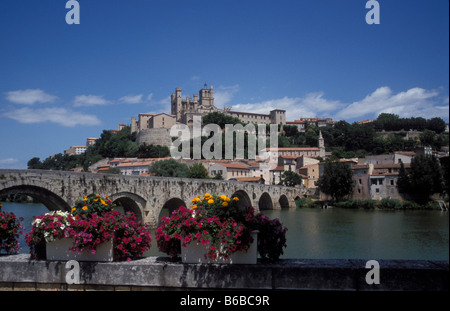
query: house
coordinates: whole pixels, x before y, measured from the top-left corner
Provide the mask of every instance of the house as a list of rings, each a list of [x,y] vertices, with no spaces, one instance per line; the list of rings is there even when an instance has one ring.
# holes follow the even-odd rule
[[[275,158],[286,156],[292,156],[299,157],[303,156],[310,157],[319,157],[320,155],[320,149],[317,147],[298,147],[294,148],[266,148],[261,151],[264,153],[268,153],[272,155],[272,157],[277,157]]]
[[[363,159],[364,164],[397,164],[401,162],[404,163],[411,163],[412,158],[416,157],[416,152],[394,152],[396,153],[378,155],[368,156],[367,156]]]
[[[374,168],[372,164],[360,164],[358,165],[354,165],[352,168],[354,184],[353,196],[352,198],[356,200],[364,200],[370,198],[369,183],[369,171]]]
[[[305,165],[298,169],[297,172],[302,176],[304,185],[307,188],[317,188],[316,182],[317,182],[320,176],[319,175],[319,161],[317,161],[317,163]]]
[[[260,177],[238,177],[234,179],[237,181],[243,182],[256,183],[261,184],[265,184],[265,182],[264,178]]]
[[[64,151],[64,154],[71,155],[78,155],[82,154],[86,151],[87,147],[85,146],[71,146],[70,148]]]
[[[398,177],[401,164],[361,164],[352,166],[353,175],[353,179],[355,183],[352,199],[361,200],[369,199],[376,200],[380,200],[385,198],[389,198],[402,200],[403,198],[402,194],[398,191]],[[411,164],[407,163],[404,165],[405,169],[409,169]]]
[[[211,164],[208,168],[208,173],[211,178],[219,174],[221,174],[224,180],[228,180],[233,179],[240,177],[253,177],[250,173],[250,167],[246,164],[234,162],[216,162]]]

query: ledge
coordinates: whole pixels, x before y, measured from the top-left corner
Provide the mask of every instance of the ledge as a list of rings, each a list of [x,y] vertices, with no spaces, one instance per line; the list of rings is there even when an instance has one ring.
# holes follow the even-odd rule
[[[69,289],[82,290],[96,289],[103,290],[126,290],[143,289],[158,290],[162,289],[175,290],[183,289],[222,290],[317,290],[362,291],[447,291],[449,278],[449,261],[380,260],[380,284],[368,285],[365,280],[367,273],[371,270],[365,268],[367,260],[358,259],[340,260],[286,259],[273,264],[259,262],[255,265],[183,264],[179,262],[171,262],[162,257],[150,257],[128,262],[80,262],[80,285],[68,285],[65,280],[66,274],[71,270],[65,268],[65,262],[57,261],[32,261],[26,253],[12,256],[0,256],[0,290],[65,290]]]

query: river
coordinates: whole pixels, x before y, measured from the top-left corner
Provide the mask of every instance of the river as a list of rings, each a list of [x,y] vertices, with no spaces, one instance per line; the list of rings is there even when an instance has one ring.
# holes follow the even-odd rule
[[[287,237],[287,247],[282,258],[329,259],[404,259],[427,260],[449,260],[449,212],[433,211],[416,211],[355,210],[334,208],[330,209],[315,209],[303,208],[292,210],[273,210],[264,212],[269,218],[278,218],[288,228]],[[17,217],[24,217],[23,224],[25,228],[24,233],[30,230],[33,217],[48,212],[47,208],[41,204],[3,203],[3,211],[13,211]],[[152,249],[145,255],[152,256],[166,256],[158,252],[154,234],[152,234]],[[29,250],[22,235],[20,241],[22,248],[21,253],[28,253]],[[162,214],[169,215],[165,209]]]

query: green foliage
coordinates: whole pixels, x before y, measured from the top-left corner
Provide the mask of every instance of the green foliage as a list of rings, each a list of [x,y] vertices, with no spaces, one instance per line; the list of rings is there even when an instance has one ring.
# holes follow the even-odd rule
[[[292,171],[284,171],[281,175],[281,184],[290,187],[296,187],[294,186],[299,185],[302,183],[302,179],[301,176],[296,173]]]
[[[431,208],[427,205],[420,205],[414,202],[410,201],[402,201],[394,199],[388,199],[386,198],[379,201],[375,200],[349,200],[345,201],[337,202],[332,205],[339,208],[358,209],[386,209],[395,210],[416,209],[427,209]]]
[[[173,159],[164,160],[155,162],[149,166],[149,172],[156,174],[156,176],[167,177],[177,177],[186,178],[188,174],[189,170],[188,166],[186,164],[180,163]]]
[[[442,167],[436,157],[432,156],[419,156],[412,159],[410,171],[408,174],[402,165],[399,172],[399,177],[398,182],[400,191],[411,195],[415,201],[422,203],[428,202],[431,195],[437,193],[443,194],[445,189]]]
[[[204,179],[208,179],[209,177],[207,169],[200,163],[196,163],[190,167],[187,173],[187,177],[189,178]]]
[[[166,157],[170,155],[170,151],[168,147],[167,146],[153,145],[148,145],[145,143],[139,146],[135,156],[139,158],[162,158]]]
[[[215,124],[219,125],[221,129],[224,129],[226,124],[231,124],[236,125],[234,124],[239,124],[246,125],[243,123],[237,118],[218,112],[213,112],[203,116],[202,121],[202,125],[211,124]]]
[[[348,201],[343,201],[334,203],[334,206],[342,208],[355,209],[361,208],[364,209],[375,209],[376,207],[376,202],[378,201],[372,200],[346,200]]]
[[[299,198],[301,199],[297,199],[295,202],[297,208],[315,208],[320,207],[320,204],[316,201],[310,198]]]
[[[352,194],[354,186],[353,175],[350,165],[346,163],[335,161],[327,160],[325,163],[323,175],[320,177],[317,183],[320,190],[321,191],[326,194],[332,196],[334,200],[338,201]]]
[[[112,202],[108,197],[103,198],[99,195],[90,194],[92,195],[84,196],[84,199],[77,199],[74,206],[71,211],[72,215],[77,216],[90,216],[94,214],[100,215],[103,213],[112,211],[115,206]]]
[[[97,162],[105,158],[126,157],[153,158],[166,157],[171,153],[166,146],[156,146],[143,144],[139,148],[135,140],[135,134],[131,134],[129,127],[125,127],[121,131],[114,133],[104,130],[100,137],[93,146],[88,147],[85,153],[78,155],[69,155],[60,153],[48,158],[41,162],[39,158],[35,157],[28,161],[28,169],[59,170],[67,171],[79,167],[83,167],[84,171],[88,171],[88,167]],[[117,173],[117,171],[112,171],[108,173]]]

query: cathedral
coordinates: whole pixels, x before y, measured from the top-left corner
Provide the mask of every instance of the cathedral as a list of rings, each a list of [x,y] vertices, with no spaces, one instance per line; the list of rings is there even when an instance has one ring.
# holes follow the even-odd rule
[[[171,96],[171,114],[161,113],[157,114],[151,113],[140,113],[138,119],[132,116],[131,125],[131,132],[138,132],[149,129],[165,128],[169,129],[176,124],[185,124],[189,126],[193,125],[193,120],[194,116],[202,116],[212,112],[218,112],[238,118],[245,124],[251,123],[256,124],[286,124],[286,111],[278,109],[271,110],[268,114],[253,113],[249,112],[232,111],[230,107],[224,107],[224,109],[217,108],[214,104],[213,86],[207,88],[206,83],[204,88],[200,90],[198,95],[194,94],[192,99],[188,96],[183,98],[181,88],[176,88],[174,93]]]

